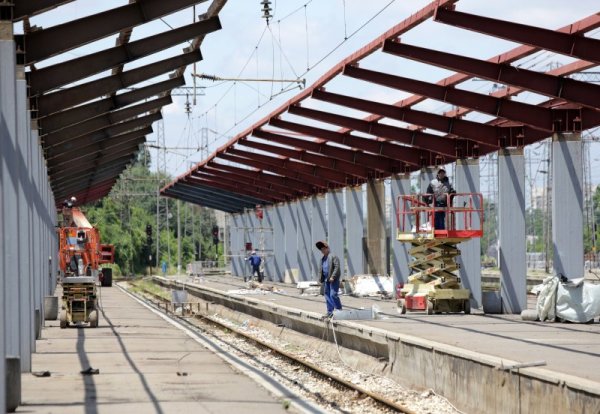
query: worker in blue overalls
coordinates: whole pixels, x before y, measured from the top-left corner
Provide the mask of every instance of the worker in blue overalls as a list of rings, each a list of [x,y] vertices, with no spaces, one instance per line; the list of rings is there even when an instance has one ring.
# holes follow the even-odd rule
[[[256,274],[258,278],[258,282],[261,283],[263,278],[260,269],[260,267],[262,260],[256,253],[256,251],[252,251],[250,256],[249,256],[248,260],[252,268],[252,278]]]

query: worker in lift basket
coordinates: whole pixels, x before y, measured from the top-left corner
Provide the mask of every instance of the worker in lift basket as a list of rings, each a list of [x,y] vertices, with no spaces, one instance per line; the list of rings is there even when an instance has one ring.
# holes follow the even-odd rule
[[[248,260],[252,268],[252,278],[256,274],[258,278],[258,282],[262,284],[262,274],[260,270],[260,267],[262,260],[257,254],[256,251],[252,251],[250,257],[249,255]]]
[[[326,241],[318,241],[316,244],[317,249],[319,249],[323,255],[319,267],[319,273],[320,281],[324,287],[323,291],[326,301],[327,311],[326,318],[332,318],[334,309],[342,310],[342,305],[338,293],[340,285],[341,274],[340,265],[340,261],[338,257],[330,253],[330,249]]]
[[[440,207],[444,208],[448,207],[448,202],[449,194],[455,194],[456,192],[450,183],[449,179],[446,175],[446,171],[444,169],[440,168],[437,173],[436,177],[432,180],[427,188],[427,194],[432,194],[432,196],[426,196],[424,201],[429,204],[433,202],[433,204],[436,209],[434,216],[434,228],[440,230],[445,229],[445,225],[446,211],[442,210],[438,211],[437,208]]]

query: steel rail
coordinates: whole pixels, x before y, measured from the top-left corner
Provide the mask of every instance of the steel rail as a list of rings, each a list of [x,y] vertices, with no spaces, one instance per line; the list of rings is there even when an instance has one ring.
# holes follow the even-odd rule
[[[383,396],[365,389],[333,374],[307,361],[305,361],[289,353],[259,339],[253,337],[231,326],[225,324],[207,315],[195,314],[194,317],[205,320],[239,336],[286,359],[291,362],[302,366],[314,372],[319,376],[334,382],[339,386],[369,397],[374,401],[388,409],[392,409],[398,412],[408,414],[416,414],[416,412],[403,405],[394,402],[388,399]],[[165,314],[169,317],[174,318],[167,310],[166,303],[171,303],[167,299],[135,284],[129,281],[129,284],[139,289],[146,294],[156,299],[158,309],[162,311],[160,304],[161,302],[165,303]],[[182,320],[190,324],[184,317],[175,317],[178,321]]]

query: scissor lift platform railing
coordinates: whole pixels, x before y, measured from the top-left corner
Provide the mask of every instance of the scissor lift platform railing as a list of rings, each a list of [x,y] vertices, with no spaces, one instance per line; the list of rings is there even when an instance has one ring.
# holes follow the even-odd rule
[[[425,311],[429,314],[445,312],[461,312],[470,313],[470,290],[462,288],[459,277],[454,273],[460,268],[455,259],[461,255],[458,244],[476,237],[481,237],[483,230],[482,198],[480,194],[447,194],[446,207],[429,206],[424,200],[433,199],[432,195],[407,195],[398,197],[398,240],[412,244],[409,253],[414,259],[409,265],[410,275],[407,283],[400,289],[401,295],[398,304],[400,312],[404,314],[407,310],[416,311]],[[443,214],[444,228],[434,228],[436,214]],[[452,204],[459,204],[458,208]]]

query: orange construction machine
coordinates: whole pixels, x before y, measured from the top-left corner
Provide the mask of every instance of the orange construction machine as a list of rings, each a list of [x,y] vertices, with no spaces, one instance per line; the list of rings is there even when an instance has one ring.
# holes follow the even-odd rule
[[[89,323],[91,327],[96,327],[98,323],[98,316],[96,302],[98,281],[103,286],[108,287],[112,286],[112,268],[100,268],[101,264],[114,263],[114,246],[101,244],[99,230],[92,226],[79,208],[72,206],[72,200],[64,203],[62,211],[63,221],[57,231],[59,240],[59,268],[63,290],[62,307],[60,318],[60,325],[63,329],[71,323]]]

